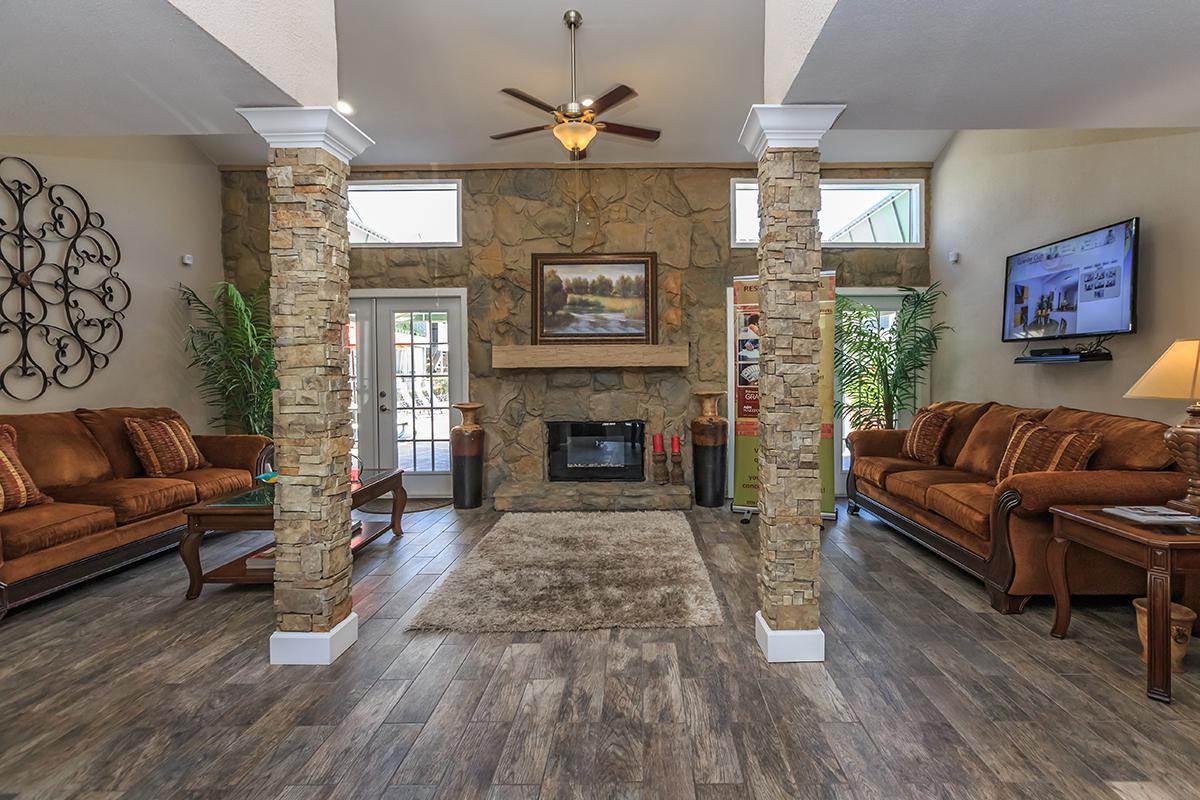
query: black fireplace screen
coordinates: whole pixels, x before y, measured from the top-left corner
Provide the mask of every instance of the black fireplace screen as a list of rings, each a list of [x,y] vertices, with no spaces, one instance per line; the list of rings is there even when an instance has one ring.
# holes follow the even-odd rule
[[[548,423],[548,463],[549,479],[555,481],[644,481],[644,422],[635,420],[614,422],[572,421]]]

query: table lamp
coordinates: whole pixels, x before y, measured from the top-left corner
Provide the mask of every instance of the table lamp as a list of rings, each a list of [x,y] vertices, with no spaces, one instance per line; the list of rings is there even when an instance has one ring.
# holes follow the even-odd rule
[[[1161,355],[1124,396],[1130,398],[1178,399],[1192,401],[1187,410],[1188,417],[1182,424],[1169,428],[1165,434],[1166,447],[1188,478],[1188,490],[1185,499],[1170,501],[1167,506],[1192,514],[1200,514],[1200,401],[1200,347],[1200,339],[1178,339]]]

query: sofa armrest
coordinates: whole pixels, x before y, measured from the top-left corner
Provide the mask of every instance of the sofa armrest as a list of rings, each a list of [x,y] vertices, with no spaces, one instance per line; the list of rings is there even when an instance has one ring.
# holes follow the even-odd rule
[[[891,457],[898,457],[908,430],[872,429],[865,429],[851,432],[845,437],[852,457],[878,456]]]
[[[997,504],[1004,498],[1010,510],[1023,516],[1046,513],[1052,505],[1079,504],[1134,505],[1158,505],[1172,499],[1183,498],[1187,489],[1187,477],[1179,471],[1085,470],[1070,472],[1031,472],[1012,476],[1001,483],[996,490]]]
[[[265,436],[244,434],[246,435],[197,435],[193,437],[206,460],[214,466],[248,470],[253,475],[261,474],[263,470],[263,456],[272,445],[271,439]]]

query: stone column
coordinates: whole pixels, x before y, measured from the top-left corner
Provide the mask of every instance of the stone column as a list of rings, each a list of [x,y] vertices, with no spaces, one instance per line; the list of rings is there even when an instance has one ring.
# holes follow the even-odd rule
[[[271,310],[279,386],[274,403],[275,466],[280,475],[275,492],[274,530],[276,543],[275,595],[276,631],[271,640],[271,663],[331,663],[357,639],[357,617],[351,610],[351,582],[349,454],[351,438],[347,352],[344,339],[349,310],[347,187],[349,160],[371,142],[332,108],[242,109],[241,112],[270,145],[267,173],[270,204]]]
[[[754,106],[742,134],[742,143],[759,159],[760,223],[759,270],[761,298],[759,453],[759,611],[756,616],[756,637],[768,661],[819,661],[824,659],[824,636],[819,626],[820,484],[818,461],[820,418],[817,390],[819,371],[818,285],[822,258],[816,214],[820,207],[818,143],[843,108],[839,106]]]

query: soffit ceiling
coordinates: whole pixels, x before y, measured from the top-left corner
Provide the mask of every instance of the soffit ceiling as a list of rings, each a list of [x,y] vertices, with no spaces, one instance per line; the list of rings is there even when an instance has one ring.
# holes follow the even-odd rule
[[[240,105],[294,105],[293,99],[236,56],[168,3],[139,0],[41,0],[19,3],[9,0],[0,15],[0,133],[4,135],[63,135],[82,136],[231,133],[245,131],[245,122],[234,111]]]
[[[848,104],[835,129],[1146,128],[1200,125],[1200,4],[1194,0],[953,0],[838,0],[785,99],[790,103],[838,102]]]

